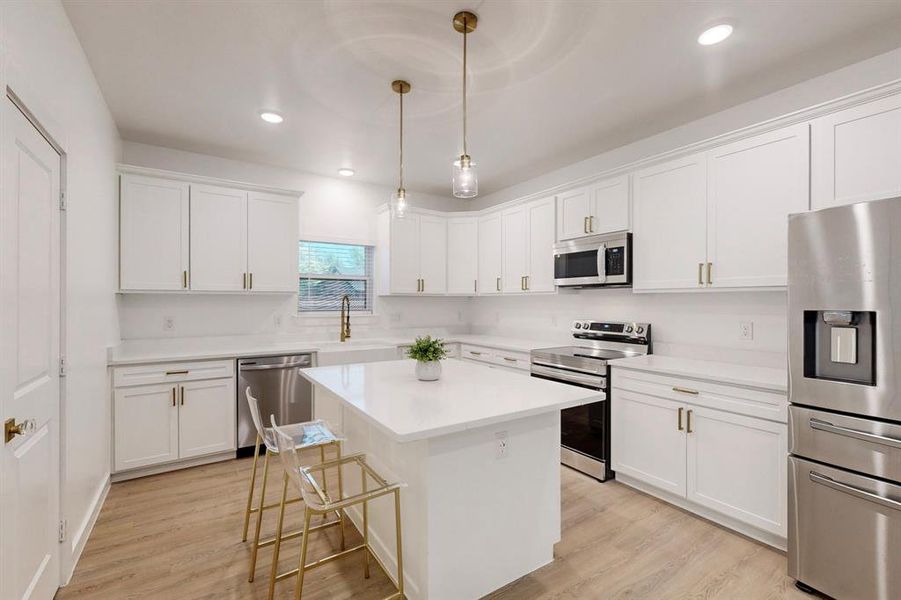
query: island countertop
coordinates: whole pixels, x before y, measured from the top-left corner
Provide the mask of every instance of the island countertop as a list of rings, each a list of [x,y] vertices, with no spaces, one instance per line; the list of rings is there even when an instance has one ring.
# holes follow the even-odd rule
[[[417,381],[414,371],[415,361],[403,360],[301,369],[300,373],[316,385],[326,389],[398,442],[420,440],[586,404],[604,398],[597,391],[547,381],[459,360],[451,359],[442,362],[443,371],[440,380],[429,382]]]

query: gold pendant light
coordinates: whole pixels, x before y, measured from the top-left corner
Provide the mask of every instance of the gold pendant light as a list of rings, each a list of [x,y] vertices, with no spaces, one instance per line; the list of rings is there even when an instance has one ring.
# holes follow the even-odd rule
[[[403,80],[394,80],[391,85],[393,91],[399,95],[399,182],[398,189],[392,194],[390,204],[391,214],[393,218],[401,219],[405,217],[408,206],[408,200],[404,184],[403,147],[403,96],[411,91],[411,84]]]
[[[453,196],[460,198],[471,198],[478,195],[478,181],[476,165],[468,154],[467,143],[467,35],[476,29],[478,21],[477,15],[468,11],[461,11],[454,15],[453,22],[454,29],[458,32],[463,34],[463,150],[458,160],[453,162]]]

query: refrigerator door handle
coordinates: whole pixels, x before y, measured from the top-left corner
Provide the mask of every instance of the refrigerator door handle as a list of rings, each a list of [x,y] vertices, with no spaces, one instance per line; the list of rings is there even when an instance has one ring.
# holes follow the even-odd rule
[[[901,439],[876,434],[845,427],[835,425],[826,421],[814,418],[809,418],[809,424],[812,429],[823,431],[874,443],[887,446],[901,450]]]
[[[809,477],[812,482],[816,483],[847,494],[854,497],[876,503],[882,506],[896,510],[901,511],[901,502],[896,501],[862,489],[843,483],[836,481],[831,478],[810,470]]]

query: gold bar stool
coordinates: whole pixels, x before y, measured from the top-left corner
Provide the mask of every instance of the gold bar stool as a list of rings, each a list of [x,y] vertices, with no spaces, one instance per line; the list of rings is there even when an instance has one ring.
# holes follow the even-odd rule
[[[387,575],[387,571],[369,545],[368,502],[391,493],[394,497],[396,528],[397,569],[395,585],[398,591],[384,600],[404,600],[404,590],[401,521],[400,490],[405,485],[399,482],[389,482],[380,475],[367,463],[365,454],[353,454],[310,466],[302,466],[296,451],[297,447],[291,435],[282,427],[277,426],[273,417],[271,421],[277,445],[286,473],[299,490],[304,502],[304,531],[298,568],[277,575],[277,556],[282,539],[281,530],[288,489],[283,490],[282,500],[276,538],[270,587],[275,581],[296,575],[295,600],[301,600],[305,572],[358,551],[362,551],[364,578],[370,578],[370,557],[374,558]],[[336,511],[343,514],[350,506],[362,505],[363,543],[351,548],[344,548],[343,543],[341,551],[308,563],[307,557],[311,518],[315,515],[324,515]],[[323,480],[327,469],[337,468],[339,473],[345,465],[359,466],[361,479],[361,493],[343,498],[343,490],[339,488],[337,498],[332,498],[325,486],[320,484],[313,473],[321,473]],[[375,487],[369,487],[369,480],[375,481]]]
[[[276,543],[276,537],[260,541],[262,517],[265,510],[279,507],[280,503],[265,504],[268,480],[270,456],[279,454],[274,434],[270,428],[263,427],[257,399],[252,396],[250,387],[246,387],[245,393],[257,434],[250,486],[246,507],[242,540],[246,542],[251,514],[256,512],[256,527],[252,546],[248,582],[254,581],[257,558],[259,549]],[[325,462],[325,450],[328,445],[335,448],[337,458],[341,457],[341,438],[335,435],[323,420],[313,421],[286,425],[281,429],[291,437],[296,448],[300,450],[319,447],[320,453],[320,462]],[[258,506],[253,507],[253,500],[256,484],[257,464],[262,442],[265,446],[265,451],[261,492]],[[338,520],[328,522],[315,526],[313,530],[339,525],[341,526],[341,544],[344,548],[344,529],[342,515],[337,512]],[[302,535],[302,529],[283,534],[282,539],[289,539]],[[289,504],[301,501],[299,497],[284,501]],[[284,475],[283,489],[287,489],[288,475]],[[339,471],[339,489],[342,484]]]

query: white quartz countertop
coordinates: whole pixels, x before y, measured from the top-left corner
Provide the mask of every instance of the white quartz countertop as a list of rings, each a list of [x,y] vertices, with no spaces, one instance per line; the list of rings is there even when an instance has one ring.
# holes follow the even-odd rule
[[[787,392],[788,383],[788,374],[786,369],[752,366],[733,363],[691,359],[651,354],[651,355],[613,360],[609,362],[613,367],[707,380],[729,384],[759,388],[783,393]]]
[[[442,361],[443,372],[439,381],[425,382],[416,380],[414,360],[403,360],[302,369],[301,374],[316,385],[326,389],[397,441],[404,442],[425,439],[572,407],[599,400],[602,396],[597,391],[551,382],[455,359]]]
[[[337,352],[356,350],[395,348],[410,344],[415,340],[416,334],[407,334],[371,338],[353,338],[344,343],[335,340],[315,341],[298,339],[279,335],[252,335],[193,337],[126,340],[109,349],[108,364],[112,366],[156,362],[217,359],[256,356],[270,356],[310,352]],[[553,342],[520,339],[472,334],[436,335],[449,343],[460,343],[484,346],[504,350],[528,352],[532,349],[557,345]]]

